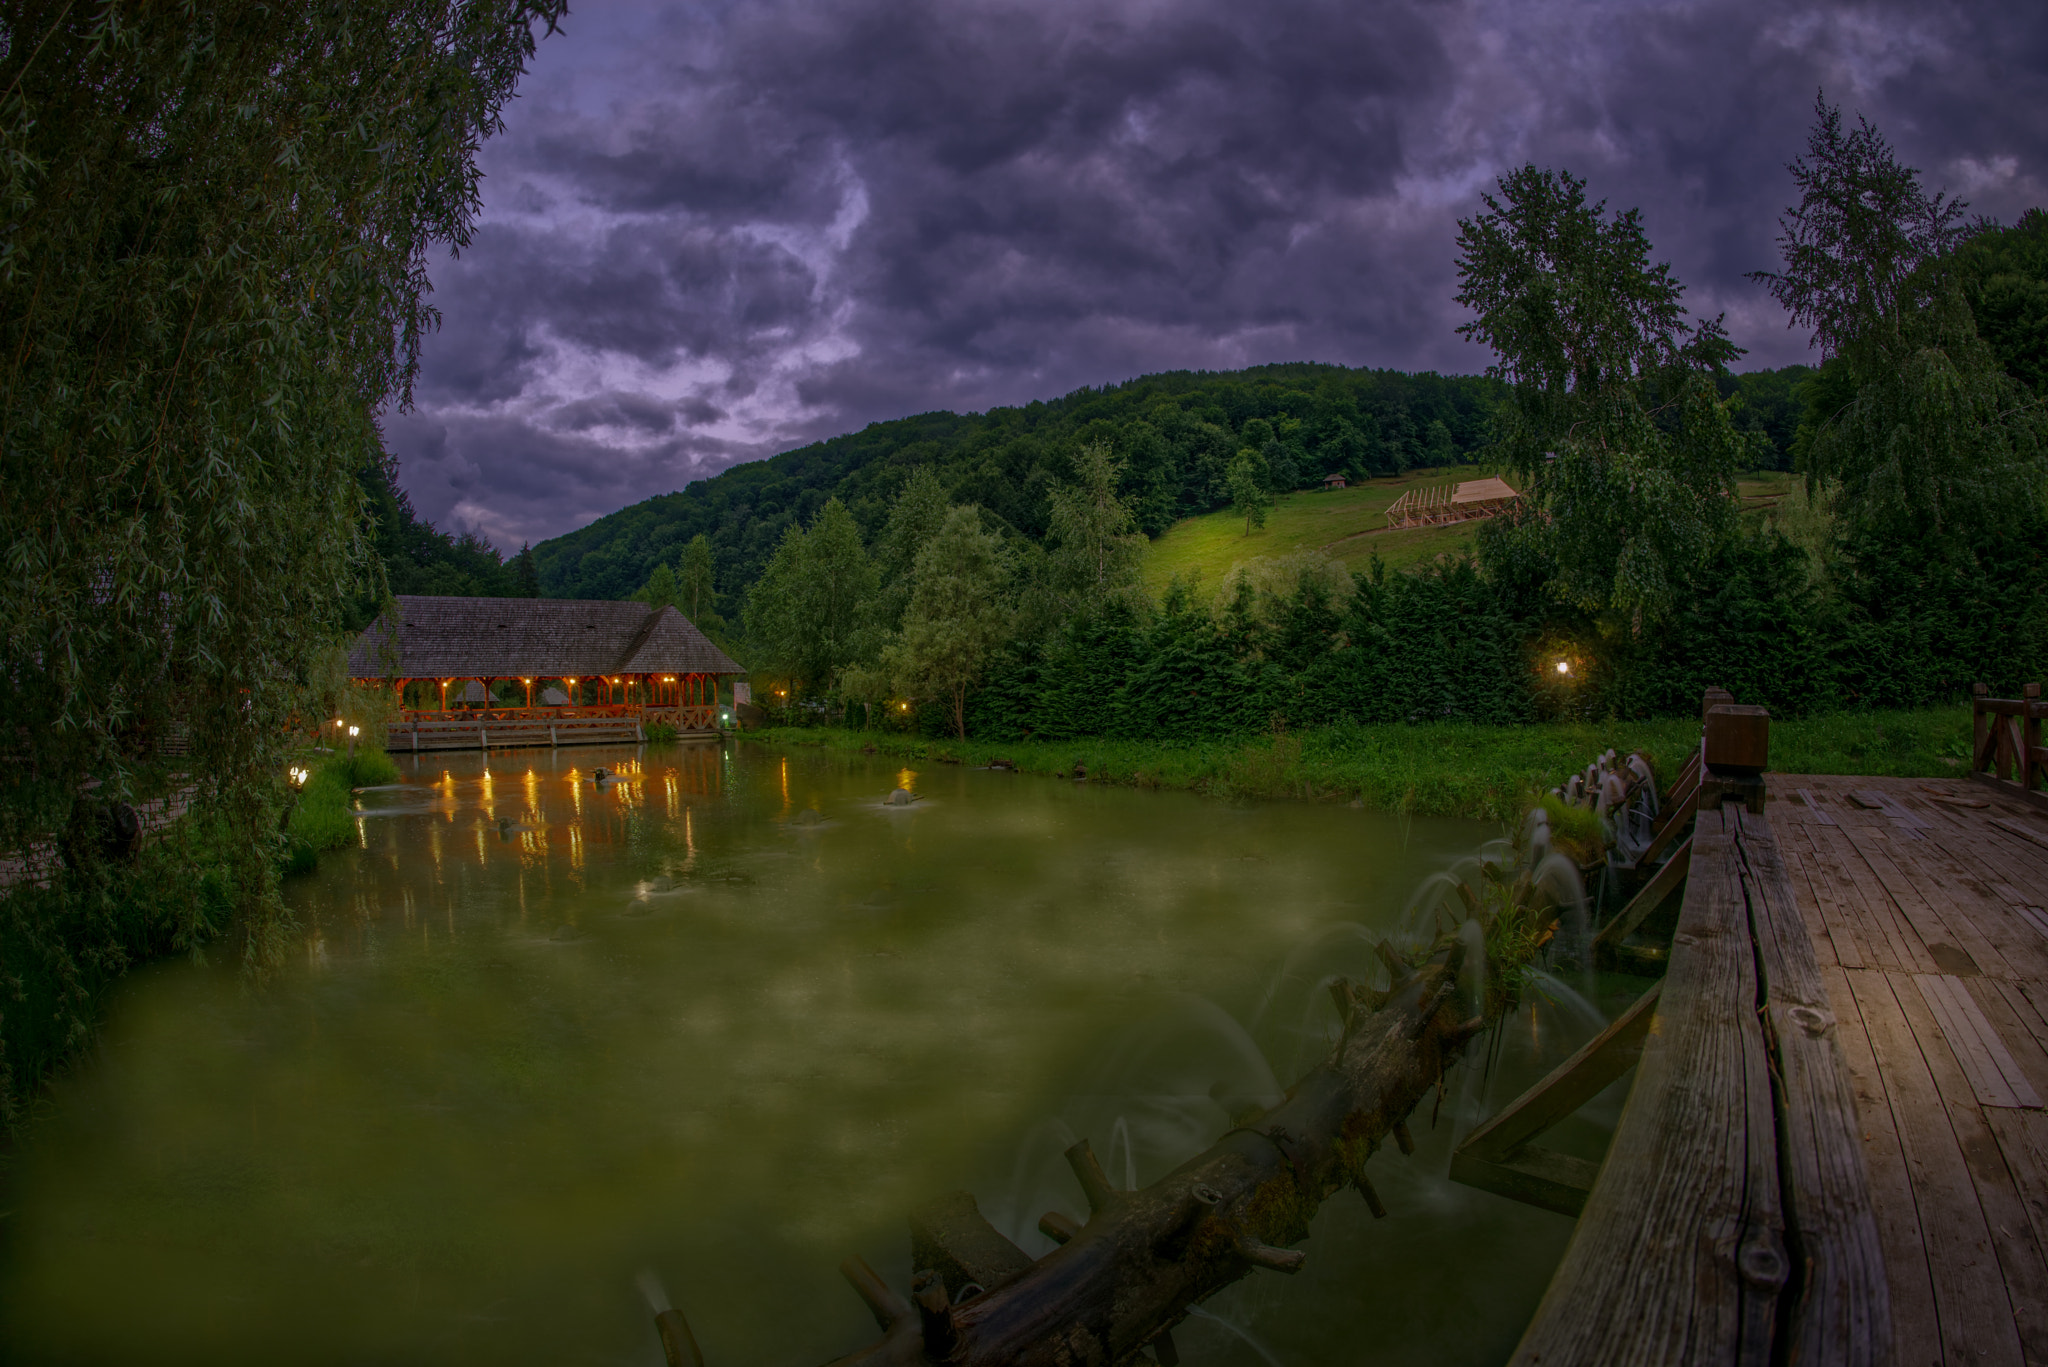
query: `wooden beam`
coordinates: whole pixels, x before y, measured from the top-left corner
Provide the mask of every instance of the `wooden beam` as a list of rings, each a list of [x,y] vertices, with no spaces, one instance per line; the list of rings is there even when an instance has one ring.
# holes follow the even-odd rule
[[[1502,1162],[1549,1128],[1562,1121],[1635,1066],[1650,1029],[1663,984],[1654,985],[1596,1037],[1468,1136],[1453,1156],[1451,1176],[1458,1181],[1458,1158],[1467,1155],[1485,1161]]]
[[[1755,938],[1774,1093],[1795,1311],[1785,1336],[1784,1355],[1790,1362],[1886,1363],[1891,1357],[1891,1316],[1881,1237],[1876,1223],[1855,1089],[1836,1029],[1836,1017],[1771,824],[1766,818],[1735,809],[1726,816]]]
[[[1530,1143],[1515,1151],[1512,1156],[1495,1161],[1477,1158],[1460,1150],[1452,1156],[1450,1179],[1472,1187],[1573,1218],[1580,1216],[1598,1175],[1600,1165]]]
[[[1791,1270],[1784,1239],[1769,1061],[1758,1019],[1755,950],[1722,812],[1701,812],[1674,955],[1656,1008],[1657,1029],[1646,1037],[1630,1096],[1574,1236],[1511,1362],[1520,1367],[1565,1363],[1770,1363],[1779,1295]]]
[[[1608,956],[1653,913],[1675,895],[1681,895],[1684,882],[1690,867],[1692,840],[1688,837],[1649,881],[1641,888],[1624,908],[1594,938],[1595,957]]]

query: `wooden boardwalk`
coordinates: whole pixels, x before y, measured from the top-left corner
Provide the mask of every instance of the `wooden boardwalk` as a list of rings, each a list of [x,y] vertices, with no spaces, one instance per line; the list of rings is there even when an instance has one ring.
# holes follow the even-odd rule
[[[1851,1076],[1889,1287],[1894,1360],[1901,1364],[2048,1364],[2048,1023],[2048,814],[2007,791],[1974,782],[1771,775],[1768,812],[1826,988]]]

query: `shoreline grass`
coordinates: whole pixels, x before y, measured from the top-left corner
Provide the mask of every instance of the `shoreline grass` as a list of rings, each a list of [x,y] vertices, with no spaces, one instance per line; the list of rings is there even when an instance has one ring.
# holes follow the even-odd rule
[[[1176,743],[1113,740],[1009,741],[960,740],[830,728],[778,728],[746,733],[745,739],[773,746],[873,752],[902,758],[980,765],[1002,758],[1026,773],[1070,774],[1078,762],[1092,782],[1191,791],[1219,797],[1353,802],[1378,812],[1512,821],[1546,791],[1608,748],[1646,751],[1667,783],[1699,738],[1698,720],[1678,718],[1644,721],[1546,723],[1501,727],[1453,724],[1340,726],[1229,741]],[[1772,723],[1774,772],[1932,777],[1959,775],[1966,765],[1971,722],[1967,705],[1940,708],[1840,714]]]
[[[351,790],[364,785],[398,781],[399,767],[379,748],[363,744],[353,756],[339,751],[311,764],[312,771],[291,809],[286,826],[289,843],[283,871],[288,874],[310,872],[317,864],[317,852],[339,848],[354,840],[356,832]]]

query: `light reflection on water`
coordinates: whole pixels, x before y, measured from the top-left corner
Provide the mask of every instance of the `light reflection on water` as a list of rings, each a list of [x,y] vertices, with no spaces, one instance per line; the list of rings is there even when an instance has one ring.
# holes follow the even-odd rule
[[[360,842],[289,888],[306,952],[272,985],[252,989],[233,966],[165,965],[135,975],[95,1064],[65,1084],[11,1178],[1,1347],[11,1359],[315,1362],[658,1363],[635,1272],[655,1268],[716,1367],[822,1362],[874,1337],[873,1323],[833,1270],[856,1252],[906,1285],[905,1214],[922,1199],[962,1186],[1027,1250],[1045,1250],[1038,1214],[1082,1209],[1059,1151],[1086,1134],[1121,1183],[1154,1181],[1312,1061],[1334,1020],[1319,984],[1393,926],[1417,881],[1498,833],[1470,822],[1383,819],[1336,807],[1218,802],[935,765],[899,771],[877,759],[700,747],[402,757],[406,786],[364,794]],[[1503,1038],[1495,1077],[1452,1086],[1435,1128],[1417,1116],[1418,1156],[1373,1160],[1391,1218],[1375,1223],[1348,1194],[1325,1207],[1299,1278],[1248,1278],[1177,1332],[1194,1363],[1489,1362],[1505,1357],[1562,1248],[1569,1222],[1445,1182],[1449,1136],[1586,1038],[1574,1013],[1542,1009]],[[1611,1098],[1553,1146],[1584,1149],[1615,1110]],[[879,802],[896,785],[925,798],[907,809]]]

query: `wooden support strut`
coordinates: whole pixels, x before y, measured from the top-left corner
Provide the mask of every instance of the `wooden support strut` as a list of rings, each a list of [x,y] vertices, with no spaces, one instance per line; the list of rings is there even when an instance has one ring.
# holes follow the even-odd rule
[[[1453,1154],[1449,1174],[1452,1180],[1572,1217],[1580,1215],[1599,1169],[1597,1164],[1533,1145],[1532,1140],[1574,1112],[1635,1065],[1650,1029],[1662,983],[1654,985],[1593,1040],[1471,1134]]]
[[[1596,962],[1612,961],[1625,938],[1635,932],[1646,919],[1676,895],[1682,895],[1684,882],[1690,867],[1692,840],[1688,837],[1650,880],[1635,895],[1630,901],[1593,939]]]

